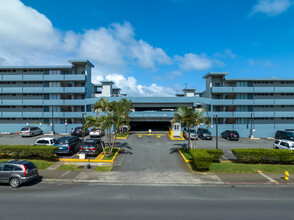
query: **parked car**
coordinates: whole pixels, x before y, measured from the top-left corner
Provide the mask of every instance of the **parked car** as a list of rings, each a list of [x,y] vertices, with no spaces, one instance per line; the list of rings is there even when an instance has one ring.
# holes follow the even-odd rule
[[[199,128],[197,131],[197,133],[198,137],[204,140],[212,140],[212,135],[211,133],[208,129],[204,128]]]
[[[41,138],[37,140],[34,145],[43,145],[52,146],[54,145],[56,140],[53,138]]]
[[[234,140],[238,141],[239,139],[239,135],[237,131],[233,130],[227,130],[221,133],[222,138],[224,138],[230,140]]]
[[[280,130],[276,132],[275,137],[277,139],[281,139],[294,141],[294,133],[289,131],[280,131]]]
[[[105,133],[100,131],[102,130],[98,129],[93,129],[95,128],[91,129],[90,134],[91,139],[93,137],[102,137],[104,134]]]
[[[27,136],[32,136],[30,137],[37,135],[43,134],[43,132],[40,128],[33,126],[27,126],[23,128],[22,128],[20,132],[20,134],[22,137]]]
[[[101,144],[100,139],[88,139],[84,141],[83,145],[81,145],[80,149],[80,153],[83,153],[87,155],[98,155],[99,153],[102,149],[102,148]]]
[[[82,127],[80,126],[81,127],[76,127],[71,134],[73,136],[77,136],[81,137],[83,133],[82,131]],[[89,130],[87,129],[85,129],[85,135],[84,133],[85,136],[89,135]]]
[[[24,160],[10,160],[10,161],[2,163],[0,163],[0,182],[3,183],[9,183],[12,188],[16,188],[20,186],[22,184],[33,180],[39,177],[38,170],[34,163]]]
[[[56,141],[54,145],[55,146],[59,147],[58,148],[56,153],[59,154],[73,154],[79,151],[80,146],[81,144],[81,140],[76,136],[68,136],[66,137],[62,137],[56,140]]]
[[[276,149],[283,149],[294,150],[294,143],[293,141],[285,140],[276,140],[273,145],[273,148]]]
[[[193,139],[194,140],[196,136],[196,140],[198,140],[198,135],[196,133],[194,128],[191,128],[190,133],[190,139]],[[189,133],[188,129],[189,128],[185,127],[183,129],[183,134],[184,138],[188,139]]]

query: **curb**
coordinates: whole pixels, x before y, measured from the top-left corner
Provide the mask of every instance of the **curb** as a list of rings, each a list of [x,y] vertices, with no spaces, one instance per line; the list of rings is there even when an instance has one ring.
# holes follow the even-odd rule
[[[184,156],[180,149],[178,147],[178,150],[182,157],[186,163],[192,162],[194,160],[187,160]]]
[[[129,132],[126,137],[116,137],[116,139],[127,139],[129,135]]]
[[[169,136],[171,140],[185,140],[183,137],[179,138],[175,138],[171,137],[170,133],[168,131],[168,136]]]

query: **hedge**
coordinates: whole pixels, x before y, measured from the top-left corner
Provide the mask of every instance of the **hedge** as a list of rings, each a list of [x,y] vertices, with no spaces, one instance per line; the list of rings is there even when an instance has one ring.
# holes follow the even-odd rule
[[[205,171],[210,169],[209,168],[212,162],[213,162],[213,157],[206,151],[208,150],[202,149],[192,149],[194,150],[190,150],[190,152],[193,158],[194,165],[195,165],[197,170],[201,171]]]
[[[294,164],[294,151],[288,150],[268,149],[232,149],[232,152],[240,163],[246,163],[255,164],[259,163],[264,164]]]
[[[224,154],[224,152],[220,149],[206,149],[206,151],[211,157],[212,155],[213,161],[214,162],[219,162],[221,158]]]
[[[18,158],[27,159],[35,159],[35,158],[47,160],[54,160],[56,157],[56,153],[57,147],[53,146],[43,146],[23,145],[0,145],[0,158],[9,158],[20,159]]]

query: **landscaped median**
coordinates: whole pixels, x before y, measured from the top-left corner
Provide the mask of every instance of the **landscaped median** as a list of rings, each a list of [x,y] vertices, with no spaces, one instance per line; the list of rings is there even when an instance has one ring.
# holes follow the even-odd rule
[[[28,160],[32,162],[39,168],[37,169],[46,169],[55,163],[56,162],[51,161],[41,160],[30,160],[32,159]],[[9,161],[10,160],[12,159],[0,159],[0,163]]]
[[[186,148],[178,148],[179,152],[191,170],[192,172],[196,172],[203,171],[215,173],[254,173],[258,172],[269,173],[283,173],[287,171],[291,173],[294,172],[294,152],[286,150],[264,149],[233,149],[232,152],[236,156],[237,160],[233,161],[221,161],[217,162],[218,157],[220,159],[222,155],[221,150],[217,151],[213,149],[204,149],[190,150]]]
[[[117,134],[116,140],[117,139],[127,139],[129,135],[129,133],[123,133],[121,134]]]
[[[121,148],[113,148],[112,154],[108,157],[105,157],[102,151],[95,159],[74,159],[60,158],[59,161],[68,162],[85,162],[102,163],[113,163],[120,149]],[[107,150],[106,148],[106,152],[107,154]]]

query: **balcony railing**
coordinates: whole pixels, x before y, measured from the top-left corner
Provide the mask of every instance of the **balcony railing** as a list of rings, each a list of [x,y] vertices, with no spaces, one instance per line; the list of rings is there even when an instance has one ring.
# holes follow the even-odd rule
[[[87,76],[82,74],[64,74],[60,75],[0,75],[0,80],[3,81],[85,81],[87,80]]]

